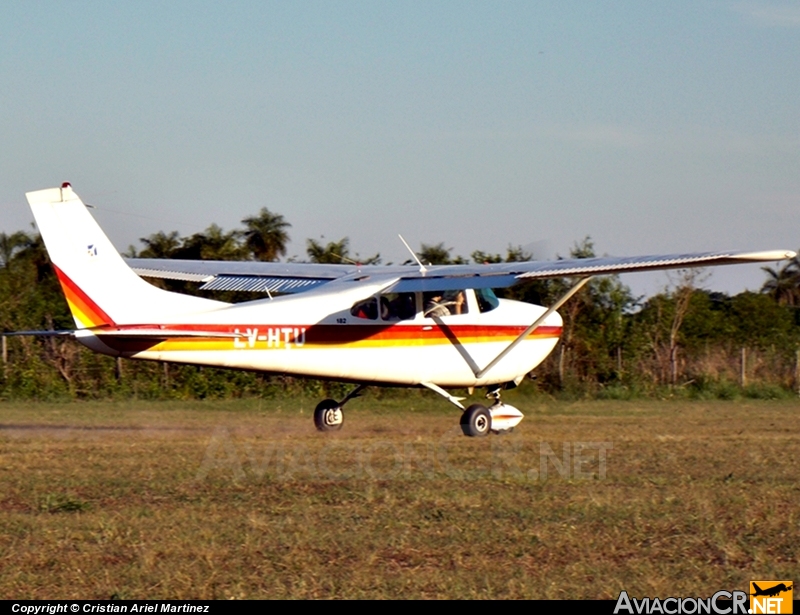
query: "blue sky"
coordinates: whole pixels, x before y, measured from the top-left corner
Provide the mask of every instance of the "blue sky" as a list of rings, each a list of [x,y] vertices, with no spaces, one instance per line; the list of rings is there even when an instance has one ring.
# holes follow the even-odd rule
[[[721,249],[799,248],[800,178],[800,3],[752,1],[661,2],[413,2],[362,2],[82,2],[78,1],[3,3],[0,16],[0,231],[27,229],[32,220],[23,193],[70,180],[120,249],[157,230],[200,231],[213,222],[229,230],[266,205],[292,222],[290,254],[304,256],[306,238],[350,239],[353,250],[365,256],[380,252],[387,262],[407,259],[397,232],[414,245],[443,242],[464,256],[476,249],[503,253],[508,245],[531,245],[542,258],[567,253],[574,242],[590,234],[599,253],[626,255]],[[704,285],[730,292],[758,288],[765,278],[758,267],[718,268]],[[640,293],[653,293],[668,283],[665,273],[627,275],[622,279]]]

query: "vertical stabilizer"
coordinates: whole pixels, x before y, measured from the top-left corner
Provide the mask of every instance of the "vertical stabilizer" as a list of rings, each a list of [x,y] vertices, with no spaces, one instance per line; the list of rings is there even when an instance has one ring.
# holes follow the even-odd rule
[[[179,315],[207,311],[227,305],[216,301],[174,293],[156,288],[142,279],[129,268],[69,184],[65,183],[62,187],[29,192],[26,196],[78,329],[108,324],[121,324],[166,322]]]

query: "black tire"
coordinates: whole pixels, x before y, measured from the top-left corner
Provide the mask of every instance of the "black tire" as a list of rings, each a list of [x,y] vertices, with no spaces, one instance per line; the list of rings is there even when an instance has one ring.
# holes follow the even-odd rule
[[[491,430],[491,415],[488,409],[484,406],[480,404],[475,404],[471,406],[462,414],[460,423],[464,435],[471,437],[483,437],[489,434]]]
[[[314,413],[314,422],[317,430],[325,432],[338,430],[342,428],[344,416],[338,401],[331,399],[327,399],[320,402],[316,407]]]

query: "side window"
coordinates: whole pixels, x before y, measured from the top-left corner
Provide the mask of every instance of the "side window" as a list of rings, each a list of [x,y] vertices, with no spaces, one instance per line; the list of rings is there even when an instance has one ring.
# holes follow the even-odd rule
[[[416,314],[416,297],[414,293],[391,293],[380,296],[380,314],[382,319],[386,321],[390,321],[409,320],[414,318]]]
[[[350,311],[351,315],[355,317],[364,319],[375,320],[378,318],[378,306],[376,298],[373,297],[354,304]]]
[[[476,289],[475,292],[478,305],[480,312],[484,313],[493,310],[499,306],[499,301],[492,289],[489,288],[485,289]]]
[[[457,290],[453,291],[434,291],[423,293],[424,317],[440,317],[444,316],[465,314],[469,311],[464,290]]]

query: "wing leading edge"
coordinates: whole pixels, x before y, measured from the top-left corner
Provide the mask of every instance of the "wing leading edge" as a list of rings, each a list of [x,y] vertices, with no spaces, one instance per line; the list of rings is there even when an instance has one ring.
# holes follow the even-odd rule
[[[127,259],[128,264],[141,276],[190,281],[203,282],[202,290],[245,290],[258,292],[285,293],[303,292],[331,282],[370,278],[387,280],[387,292],[407,292],[437,290],[454,290],[468,288],[503,288],[528,280],[560,277],[615,274],[629,272],[779,261],[794,258],[797,253],[788,249],[756,252],[730,251],[630,257],[603,257],[584,259],[565,259],[553,261],[530,261],[477,265],[447,265],[431,266],[422,272],[417,266],[341,265],[290,263],[170,260],[160,259]]]

